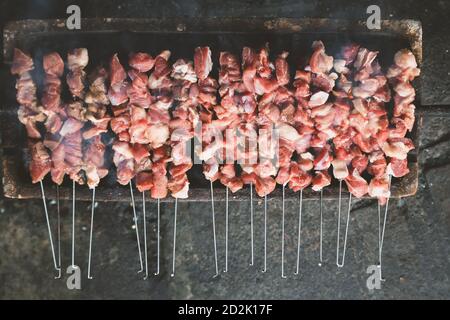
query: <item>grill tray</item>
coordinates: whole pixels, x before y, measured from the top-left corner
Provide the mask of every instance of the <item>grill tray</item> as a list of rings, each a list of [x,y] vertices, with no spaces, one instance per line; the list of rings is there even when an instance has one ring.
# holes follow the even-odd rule
[[[126,61],[127,54],[132,51],[146,51],[154,55],[163,49],[172,50],[172,60],[183,57],[192,59],[195,47],[205,45],[211,46],[214,61],[213,75],[217,77],[217,64],[219,51],[227,50],[239,55],[243,46],[260,47],[269,41],[271,56],[285,50],[290,52],[288,60],[292,70],[310,55],[312,40],[322,40],[325,44],[327,52],[334,55],[345,42],[354,41],[370,49],[380,51],[378,58],[383,70],[392,64],[395,52],[402,48],[410,48],[415,54],[420,66],[422,58],[422,31],[420,22],[411,20],[383,21],[381,30],[368,30],[363,22],[351,22],[343,20],[318,19],[264,18],[154,19],[135,19],[98,18],[82,20],[82,29],[77,31],[66,30],[64,20],[27,20],[10,22],[4,29],[4,63],[10,66],[14,47],[28,50],[38,62],[46,52],[57,51],[64,56],[70,48],[88,47],[90,59],[86,72],[101,64],[106,65],[112,54],[118,51],[121,61]],[[18,106],[15,100],[15,79],[9,73],[9,68],[2,68],[0,76],[5,92],[1,107],[1,127],[3,156],[3,180],[4,196],[11,198],[41,198],[40,188],[30,182],[27,166],[26,133],[16,114]],[[417,147],[408,156],[410,174],[400,179],[392,179],[392,197],[404,197],[416,194],[418,183],[418,132],[421,126],[421,116],[417,111],[415,128],[410,136]],[[110,173],[100,184],[96,191],[96,200],[101,201],[130,201],[129,187],[117,184],[112,164]],[[209,182],[203,177],[200,165],[196,165],[189,171],[190,197],[183,201],[210,201]],[[338,186],[336,181],[323,190],[324,198],[337,198]],[[71,198],[71,184],[67,177],[60,189],[60,199]],[[90,200],[91,192],[86,186],[77,186],[77,200]],[[48,177],[43,181],[48,198],[55,198],[55,186]],[[225,188],[218,182],[215,186],[215,200],[225,200]],[[248,200],[248,189],[243,189],[229,198],[236,201]],[[304,193],[304,199],[318,198],[319,194],[308,188]],[[281,200],[281,186],[274,191],[268,198]],[[417,93],[416,106],[420,108],[420,80],[415,82]],[[286,201],[299,197],[286,188]],[[37,62],[35,73],[43,72]],[[172,201],[171,196],[161,201]],[[36,78],[39,89],[42,84]]]

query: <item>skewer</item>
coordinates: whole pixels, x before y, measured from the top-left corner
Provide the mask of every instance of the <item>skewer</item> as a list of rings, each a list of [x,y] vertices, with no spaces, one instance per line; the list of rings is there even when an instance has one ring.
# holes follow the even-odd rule
[[[377,203],[378,219],[378,256],[381,249],[381,207],[379,202],[377,199]],[[378,262],[378,268],[379,266],[379,260]],[[379,256],[378,257],[379,259]]]
[[[264,273],[268,272],[267,271],[267,195],[265,195],[264,198],[264,267],[262,271]]]
[[[382,253],[384,238],[386,224],[388,211],[388,206],[389,204],[390,194],[387,198],[386,202],[385,207],[384,219],[383,226],[379,248],[379,267],[380,271],[379,273],[380,277],[380,281],[385,281],[385,280],[382,276]],[[389,191],[390,191],[391,185],[391,177],[392,177],[389,173],[388,178]]]
[[[148,267],[147,248],[147,239],[146,220],[146,209],[145,196],[145,192],[142,192],[143,219],[143,223],[144,227],[143,229],[144,235],[144,247],[145,267],[145,274],[144,279],[145,281],[148,277]]]
[[[51,231],[48,213],[45,195],[43,184],[41,179],[40,184],[42,197],[46,219],[48,230],[49,237],[52,253],[52,254],[54,265],[55,270],[58,271],[59,276],[55,276],[55,280],[56,279],[61,276],[61,268],[57,265],[54,247],[52,235],[52,231]]]
[[[175,198],[175,203],[174,218],[174,222],[173,241],[173,247],[172,266],[172,270],[171,277],[174,277],[175,273],[175,264],[176,246],[176,233],[177,215],[177,202],[178,198]]]
[[[92,194],[91,211],[91,222],[90,229],[89,248],[88,267],[88,279],[93,279],[93,277],[91,275],[91,262],[92,248],[93,228],[94,217],[95,205],[95,186],[92,190]]]
[[[323,220],[323,189],[321,189],[320,192],[320,261],[318,265],[321,266],[322,266],[323,260]]]
[[[157,202],[157,262],[156,273],[155,271],[154,275],[159,275],[160,271],[159,272],[160,268],[160,200],[158,197]]]
[[[74,268],[78,268],[75,264],[75,213],[76,209],[75,202],[75,180],[72,181],[73,188],[72,197],[72,262],[71,266]]]
[[[346,227],[344,241],[344,245],[343,252],[342,261],[343,262],[339,263],[339,247],[340,249],[339,241],[340,243],[339,234],[339,229],[338,229],[337,248],[337,266],[340,268],[344,266],[345,260],[345,256],[347,243],[347,239],[350,216],[351,208],[352,193],[349,193],[348,209]]]
[[[61,228],[60,209],[60,203],[59,186],[60,185],[56,184],[56,194],[57,214],[57,233],[58,253],[58,259],[59,273],[57,277],[54,278],[59,279],[61,278]]]
[[[225,262],[225,268],[223,271],[224,273],[228,272],[228,220],[229,216],[228,205],[229,193],[229,189],[230,188],[226,187],[226,207],[225,205],[226,210],[226,214],[225,219],[226,219],[225,224]]]
[[[285,226],[285,184],[283,184],[282,189],[282,240],[281,262],[281,276],[282,278],[286,278],[285,274],[284,273],[284,246]]]
[[[214,278],[218,276],[219,275],[218,268],[217,250],[216,235],[215,215],[214,206],[213,186],[213,184],[212,180],[210,180],[211,200],[212,209],[212,213],[213,233],[214,250],[215,264],[215,268],[216,274],[212,277]]]
[[[341,213],[341,202],[342,184],[342,179],[339,179],[339,188],[338,213],[337,232],[337,241],[336,260],[336,264],[339,268],[339,250],[340,244],[339,246],[340,238],[340,223],[341,217],[340,219]]]
[[[253,219],[253,187],[251,182],[250,185],[250,218],[251,236],[251,261],[250,266],[253,266],[254,264],[254,238]]]
[[[143,271],[143,265],[142,254],[140,244],[139,230],[138,226],[138,222],[136,213],[134,196],[131,179],[129,183],[132,203],[133,214],[135,226],[137,242],[138,250],[139,254],[140,266],[141,269],[137,272],[139,273]]]
[[[297,249],[297,257],[296,270],[295,275],[298,275],[299,273],[299,267],[300,253],[301,237],[301,233],[302,213],[302,205],[303,189],[300,190],[299,201],[299,217],[298,230]]]

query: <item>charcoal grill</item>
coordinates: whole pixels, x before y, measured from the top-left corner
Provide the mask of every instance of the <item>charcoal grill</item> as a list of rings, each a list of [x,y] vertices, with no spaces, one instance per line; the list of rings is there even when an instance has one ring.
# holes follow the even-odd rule
[[[82,30],[73,31],[66,29],[64,20],[27,20],[11,22],[4,27],[4,63],[10,65],[14,47],[27,50],[39,61],[46,52],[57,51],[65,55],[70,48],[85,47],[89,49],[90,61],[87,70],[100,64],[106,65],[111,55],[118,51],[121,60],[126,58],[126,53],[141,50],[155,54],[163,49],[170,49],[173,53],[173,58],[192,57],[195,47],[205,45],[211,46],[214,61],[218,61],[219,51],[226,50],[238,54],[243,46],[261,47],[264,43],[269,42],[272,55],[284,50],[291,52],[288,59],[290,67],[298,66],[302,58],[309,57],[312,40],[323,40],[329,54],[335,54],[342,44],[351,41],[355,41],[371,50],[380,50],[378,58],[384,70],[392,63],[394,54],[399,49],[410,48],[414,53],[420,66],[422,59],[422,30],[420,22],[411,20],[382,21],[380,30],[369,30],[363,22],[351,22],[343,20],[319,19],[260,18],[136,19],[98,18],[82,20]],[[5,197],[27,199],[41,197],[40,188],[30,182],[27,166],[26,133],[16,114],[18,106],[15,100],[14,78],[4,69],[1,75],[6,94],[2,106],[2,118],[1,126],[3,157],[3,189]],[[391,187],[392,197],[404,197],[416,194],[418,183],[418,136],[422,121],[420,110],[420,79],[414,83],[417,91],[416,102],[417,111],[415,128],[410,136],[417,148],[408,154],[409,174],[400,179],[394,179]],[[108,177],[102,180],[96,192],[97,201],[130,201],[129,186],[121,186],[116,182],[113,165],[111,171]],[[189,171],[190,189],[190,197],[185,201],[210,201],[209,182],[203,177],[200,165],[196,165]],[[323,190],[323,198],[338,198],[338,185],[335,181],[332,185]],[[60,188],[60,199],[69,199],[72,191],[70,183],[67,179]],[[79,187],[77,191],[77,200],[90,200],[91,193],[87,187]],[[48,177],[44,181],[48,197],[53,199],[55,186]],[[231,196],[230,201],[248,200],[248,191],[242,190]],[[225,188],[217,183],[215,200],[225,200]],[[309,189],[303,192],[304,199],[316,199],[320,194]],[[269,200],[281,199],[281,186],[270,195]],[[286,190],[286,201],[297,200],[297,197],[291,190]],[[42,72],[38,63],[35,72]],[[161,201],[174,201],[169,197]]]

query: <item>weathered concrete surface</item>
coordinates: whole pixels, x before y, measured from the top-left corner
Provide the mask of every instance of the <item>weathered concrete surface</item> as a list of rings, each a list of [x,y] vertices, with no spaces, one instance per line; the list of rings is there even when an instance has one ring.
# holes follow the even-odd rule
[[[290,202],[286,207],[286,280],[280,277],[281,213],[280,202],[270,202],[268,230],[268,272],[262,275],[263,257],[263,217],[261,204],[255,207],[255,266],[250,268],[249,221],[249,207],[247,203],[230,203],[229,273],[212,280],[214,265],[210,207],[206,204],[180,204],[177,228],[176,278],[170,278],[172,239],[173,207],[165,204],[162,215],[162,256],[161,275],[145,281],[136,272],[139,267],[135,234],[132,228],[132,212],[127,204],[99,204],[95,218],[93,265],[94,280],[86,280],[89,216],[89,204],[78,204],[76,227],[76,263],[81,266],[83,273],[82,290],[77,292],[67,290],[64,280],[54,280],[50,253],[41,201],[1,201],[2,213],[0,217],[0,249],[2,256],[0,263],[0,298],[83,298],[126,298],[149,299],[156,298],[207,299],[211,298],[238,299],[273,298],[277,299],[324,298],[404,299],[415,298],[449,298],[450,287],[448,266],[450,254],[449,230],[448,189],[440,180],[450,174],[450,166],[430,170],[426,176],[422,176],[419,194],[415,197],[391,202],[385,240],[383,273],[387,280],[381,290],[369,291],[366,286],[366,267],[377,262],[378,220],[376,204],[371,200],[354,204],[357,209],[352,210],[345,267],[339,270],[335,265],[336,243],[336,202],[325,201],[324,240],[324,266],[318,267],[319,214],[317,202],[304,202],[301,263],[301,277],[295,276],[297,205]],[[62,245],[63,267],[70,265],[71,217],[68,204],[64,204],[63,214]],[[219,265],[222,270],[224,264],[224,205],[216,203],[217,218]],[[152,273],[155,269],[155,206],[149,204],[149,265]],[[55,206],[49,208],[55,222]]]

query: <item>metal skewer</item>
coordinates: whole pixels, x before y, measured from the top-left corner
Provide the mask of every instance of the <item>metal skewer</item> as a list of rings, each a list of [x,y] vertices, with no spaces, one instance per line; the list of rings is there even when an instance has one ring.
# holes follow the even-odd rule
[[[388,211],[388,206],[389,204],[390,194],[387,198],[386,202],[385,207],[384,219],[383,226],[379,248],[379,266],[380,271],[379,273],[381,282],[386,280],[382,277],[382,253],[384,238],[386,224]],[[391,177],[392,177],[389,173],[388,178],[388,182],[389,190],[390,192],[391,184]]]
[[[254,237],[253,218],[253,190],[252,183],[250,183],[250,219],[251,237],[251,261],[250,266],[253,266],[254,264]]]
[[[264,198],[264,267],[262,271],[264,273],[268,272],[267,271],[267,195],[265,195]]]
[[[145,267],[145,274],[144,279],[145,281],[148,277],[148,266],[147,247],[147,234],[146,223],[147,225],[146,218],[146,208],[145,197],[145,193],[143,190],[142,194],[142,198],[143,214],[143,221],[144,243],[144,247]]]
[[[137,272],[139,273],[143,271],[143,262],[141,249],[140,244],[139,230],[138,225],[138,221],[136,213],[135,203],[133,190],[132,186],[132,182],[131,181],[129,182],[131,199],[132,202],[133,216],[135,226],[137,242],[139,256],[140,264],[140,270]]]
[[[339,266],[339,250],[340,244],[339,246],[340,238],[340,233],[341,207],[341,202],[342,184],[342,179],[339,179],[339,189],[338,212],[337,231],[337,241],[336,260],[336,265]]]
[[[229,216],[228,205],[229,193],[229,189],[230,188],[226,187],[226,202],[225,207],[226,211],[225,220],[225,268],[223,271],[224,273],[228,272],[228,220]]]
[[[77,268],[78,268],[75,264],[75,213],[76,209],[75,202],[76,204],[75,197],[75,180],[72,181],[73,186],[72,199],[72,264],[71,264],[74,269]]]
[[[318,265],[321,266],[322,266],[323,260],[323,220],[323,189],[321,189],[320,192],[320,261]]]
[[[303,189],[300,190],[299,201],[299,217],[298,230],[297,249],[297,257],[296,270],[295,274],[298,275],[299,273],[299,267],[300,255],[301,237],[301,233],[302,213],[302,199]]]
[[[216,274],[212,277],[214,278],[218,276],[219,275],[218,266],[217,252],[216,233],[215,215],[214,206],[213,186],[213,184],[212,180],[210,180],[211,200],[212,209],[212,213],[213,233],[214,250],[215,264],[215,268]]]
[[[285,274],[284,273],[284,247],[285,227],[285,184],[283,184],[282,189],[282,239],[281,243],[282,247],[281,254],[281,276],[282,278],[286,278]]]
[[[380,203],[377,199],[378,223],[378,259],[379,259],[380,253],[379,253],[381,249],[381,208]],[[380,268],[379,260],[378,261],[378,268]]]
[[[47,225],[49,237],[51,248],[54,265],[55,270],[58,272],[59,276],[55,276],[55,280],[56,279],[61,276],[61,269],[58,265],[56,261],[56,259],[53,241],[49,218],[46,201],[44,189],[43,184],[41,179],[40,184],[42,197]]]
[[[174,218],[174,222],[173,241],[173,246],[172,265],[172,270],[171,277],[174,277],[175,273],[175,264],[176,246],[176,233],[177,215],[177,202],[178,198],[175,198],[175,203]]]
[[[90,230],[89,247],[88,266],[88,279],[93,279],[93,277],[91,275],[91,263],[92,249],[93,229],[94,216],[95,206],[95,186],[92,190],[92,194],[91,211],[91,221]]]
[[[156,273],[155,271],[154,275],[159,275],[160,271],[159,272],[160,268],[160,200],[158,197],[157,202],[157,262]]]
[[[340,243],[339,234],[339,230],[338,228],[337,248],[337,266],[340,268],[344,266],[345,260],[345,256],[347,243],[347,239],[350,216],[351,208],[352,193],[349,193],[348,208],[347,218],[345,234],[344,241],[344,245],[343,252],[342,261],[343,262],[339,263],[339,252],[340,248],[339,241]]]
[[[60,209],[60,199],[59,190],[59,186],[57,183],[56,188],[56,194],[57,214],[57,233],[58,253],[58,260],[59,272],[58,276],[54,277],[59,280],[61,277],[61,228]]]

